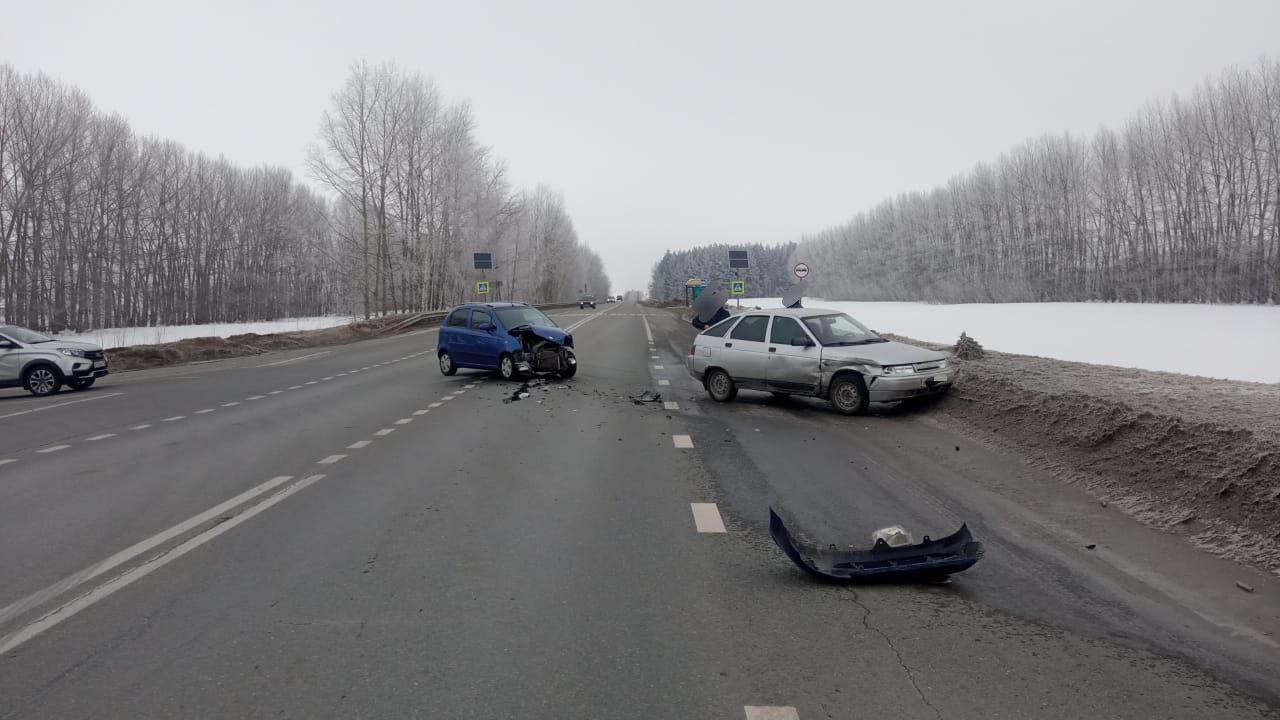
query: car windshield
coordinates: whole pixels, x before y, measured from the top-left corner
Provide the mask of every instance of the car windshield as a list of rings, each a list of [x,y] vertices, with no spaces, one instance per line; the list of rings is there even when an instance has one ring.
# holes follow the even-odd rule
[[[875,333],[859,323],[847,314],[840,313],[836,314],[816,316],[803,318],[804,324],[823,346],[842,346],[886,342]]]
[[[558,327],[556,323],[540,310],[530,306],[513,306],[502,308],[494,308],[503,326],[508,329],[524,325],[530,325],[552,327]]]
[[[53,341],[53,339],[40,333],[18,326],[0,326],[0,334],[22,343],[29,344],[39,344]]]

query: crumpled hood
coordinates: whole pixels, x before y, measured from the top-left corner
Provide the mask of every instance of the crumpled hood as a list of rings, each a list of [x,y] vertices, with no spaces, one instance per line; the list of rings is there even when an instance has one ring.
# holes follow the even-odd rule
[[[851,346],[823,347],[822,359],[864,364],[885,365],[911,364],[938,360],[946,358],[945,353],[894,341]]]
[[[517,337],[525,333],[531,333],[542,339],[550,341],[560,345],[564,345],[567,334],[563,329],[552,327],[537,325],[522,325],[511,329],[508,333]]]

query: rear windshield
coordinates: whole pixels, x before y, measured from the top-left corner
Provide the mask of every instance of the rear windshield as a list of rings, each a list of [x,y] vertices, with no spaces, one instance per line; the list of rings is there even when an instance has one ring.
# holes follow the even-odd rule
[[[509,329],[523,325],[530,325],[552,327],[558,327],[554,321],[538,309],[530,306],[514,306],[494,309],[499,319],[504,328]]]
[[[714,337],[723,337],[733,323],[736,318],[729,318],[703,331],[703,335]]]

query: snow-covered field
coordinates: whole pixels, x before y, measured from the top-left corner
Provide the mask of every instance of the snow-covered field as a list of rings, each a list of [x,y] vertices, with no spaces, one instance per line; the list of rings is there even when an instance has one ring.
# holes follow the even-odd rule
[[[148,345],[171,342],[196,337],[226,337],[248,333],[264,334],[322,329],[352,323],[351,316],[323,316],[322,317],[292,318],[275,321],[150,327],[114,328],[78,333],[63,333],[55,336],[59,338],[94,343],[108,349],[136,345]]]
[[[963,330],[990,350],[1075,361],[1256,382],[1280,383],[1280,306],[1088,303],[1034,303],[938,305],[900,302],[834,302],[805,298],[804,307],[838,308],[875,330],[938,343],[954,343]],[[742,306],[780,307],[780,298],[743,299]]]

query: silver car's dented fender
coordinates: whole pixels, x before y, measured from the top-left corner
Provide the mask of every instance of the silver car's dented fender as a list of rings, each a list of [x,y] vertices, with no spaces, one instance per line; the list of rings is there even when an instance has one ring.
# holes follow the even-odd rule
[[[861,375],[867,387],[869,400],[873,402],[890,402],[945,392],[949,389],[954,379],[955,370],[947,360],[916,363],[912,365],[913,372],[906,374],[889,374],[884,367],[871,360],[863,358],[829,358],[824,355],[820,370],[821,384],[820,393],[825,396],[838,373],[851,371]]]

